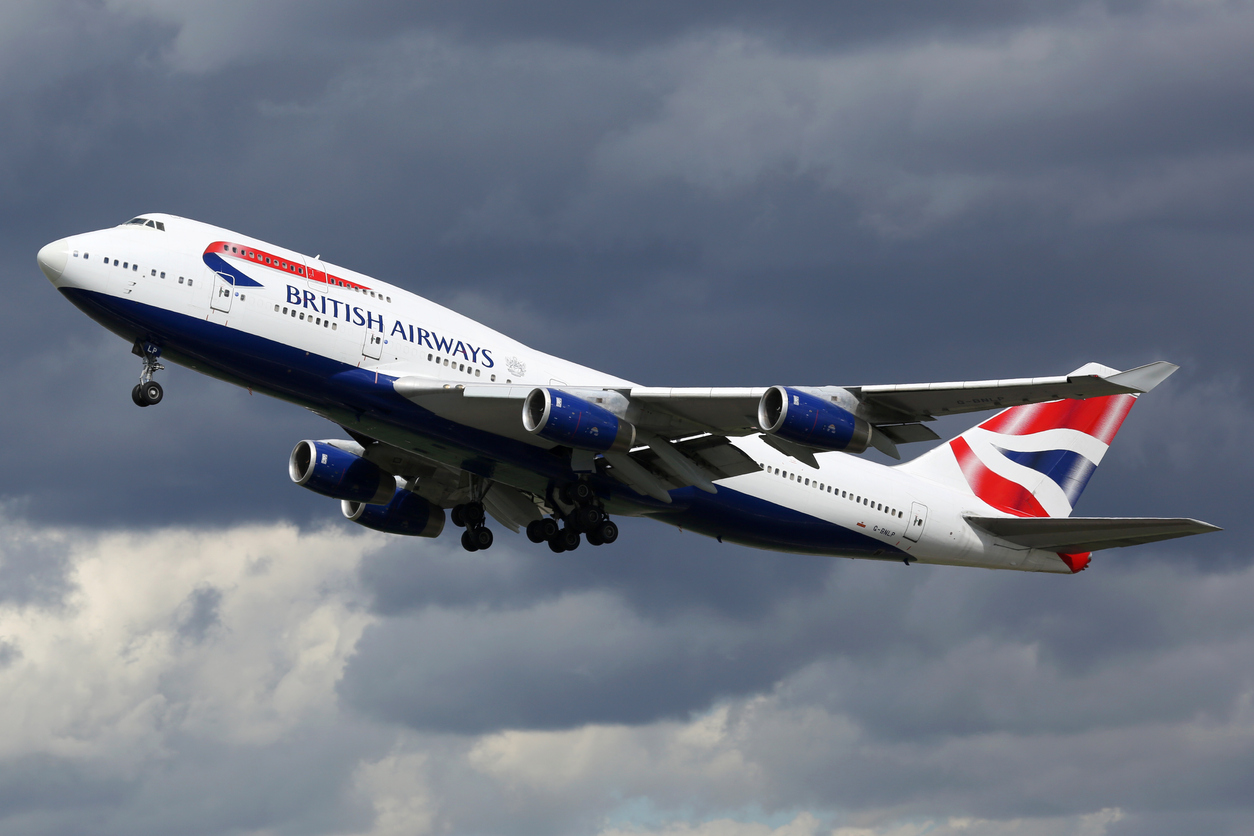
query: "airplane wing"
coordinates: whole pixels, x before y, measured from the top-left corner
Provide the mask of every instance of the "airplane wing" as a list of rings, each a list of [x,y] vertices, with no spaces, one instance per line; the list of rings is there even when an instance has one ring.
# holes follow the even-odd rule
[[[759,469],[750,459],[729,443],[727,438],[761,433],[764,442],[812,467],[819,467],[814,453],[829,449],[845,449],[856,454],[870,445],[897,459],[899,444],[939,439],[938,435],[922,423],[940,416],[1048,401],[1147,392],[1176,370],[1176,365],[1160,361],[1122,372],[1092,363],[1066,376],[921,384],[797,387],[688,388],[630,387],[607,389],[560,386],[561,390],[630,423],[636,448],[603,454],[614,476],[639,491],[669,503],[666,491],[676,485],[691,485],[713,493],[715,480]],[[449,419],[536,444],[539,440],[522,427],[522,406],[535,386],[445,382],[419,377],[402,377],[393,383],[397,393]],[[802,396],[822,409],[834,409],[862,428],[859,442],[842,447],[813,446],[786,433],[765,432],[759,424],[759,407],[772,389]],[[699,437],[704,439],[699,446],[688,443]]]
[[[1211,524],[1188,518],[1045,518],[1038,517],[1014,518],[968,516],[967,520],[973,525],[995,536],[1021,546],[1065,553],[1080,553],[1141,544],[1222,530]]]
[[[1160,361],[1126,371],[1102,373],[1092,364],[1064,376],[1013,379],[910,384],[798,387],[841,403],[842,394],[848,393],[864,418],[904,442],[936,439],[936,435],[926,428],[914,428],[907,426],[946,415],[1005,408],[1016,405],[1064,399],[1082,399],[1107,395],[1148,392],[1179,367]],[[668,388],[634,387],[623,393],[672,416],[675,427],[687,432],[712,431],[728,435],[742,435],[758,432],[757,406],[767,388]]]

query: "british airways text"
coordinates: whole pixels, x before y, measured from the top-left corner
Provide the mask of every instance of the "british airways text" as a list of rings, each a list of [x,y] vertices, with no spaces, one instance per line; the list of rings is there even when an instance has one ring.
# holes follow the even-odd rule
[[[463,341],[441,336],[432,331],[394,319],[390,331],[385,330],[385,318],[363,308],[287,284],[287,301],[289,305],[302,307],[319,313],[325,316],[379,331],[451,356],[460,355],[468,362],[481,365],[485,368],[493,368],[495,364],[489,349],[476,347]]]

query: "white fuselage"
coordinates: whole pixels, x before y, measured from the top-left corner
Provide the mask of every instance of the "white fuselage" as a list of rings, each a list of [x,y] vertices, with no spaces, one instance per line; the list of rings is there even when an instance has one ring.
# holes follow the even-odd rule
[[[143,216],[165,227],[134,224],[72,236],[46,247],[39,258],[56,286],[89,315],[130,341],[160,332],[168,360],[301,404],[346,427],[449,466],[466,467],[468,461],[490,460],[494,479],[543,497],[559,466],[542,455],[551,445],[524,430],[514,408],[494,415],[433,409],[441,420],[420,426],[398,420],[387,411],[351,404],[324,386],[329,379],[353,387],[405,378],[429,378],[433,386],[487,384],[621,390],[632,382],[537,351],[469,318],[398,287],[294,251],[196,221],[161,214]],[[623,496],[614,506],[616,513],[649,515],[726,540],[785,551],[1065,573],[1071,571],[1056,554],[1009,545],[971,527],[963,516],[1001,514],[974,496],[901,470],[843,453],[819,453],[817,470],[781,453],[753,435],[731,440],[763,470],[719,481],[717,494],[680,490],[672,507]]]

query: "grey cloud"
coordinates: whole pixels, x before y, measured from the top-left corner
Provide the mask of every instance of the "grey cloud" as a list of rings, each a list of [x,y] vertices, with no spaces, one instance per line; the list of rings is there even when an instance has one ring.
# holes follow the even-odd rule
[[[1127,366],[1163,357],[1185,368],[1137,406],[1081,501],[1082,514],[1198,515],[1230,530],[1203,540],[1104,554],[1079,578],[1041,578],[797,558],[720,545],[643,521],[628,521],[616,546],[559,556],[500,535],[492,553],[458,554],[454,543],[395,540],[365,557],[343,607],[373,619],[338,685],[343,710],[266,744],[174,739],[153,766],[114,780],[90,764],[7,755],[0,783],[13,832],[72,831],[103,809],[114,833],[362,830],[377,812],[353,789],[357,766],[406,747],[448,766],[427,777],[445,803],[433,816],[449,832],[588,832],[635,791],[664,811],[723,813],[747,797],[769,812],[815,805],[877,815],[1066,816],[1121,805],[1109,832],[1247,832],[1249,653],[1247,468],[1251,157],[1249,11],[1240,5],[1100,4],[646,4],[607,9],[567,4],[356,4],[133,4],[11,4],[1,9],[0,270],[6,279],[0,495],[8,516],[0,543],[0,605],[63,608],[74,588],[68,548],[26,538],[21,525],[137,526],[338,519],[337,505],[289,485],[283,464],[296,439],[340,434],[313,416],[175,368],[160,410],[135,411],[127,395],[139,369],[125,346],[59,299],[33,265],[44,242],[158,209],[220,223],[396,281],[544,348],[649,384],[698,385],[792,382],[857,383],[1061,373],[1092,359]],[[464,762],[480,731],[622,723],[648,737],[660,719],[696,716],[730,705],[749,775],[579,790],[521,788]],[[230,588],[209,579],[171,601],[161,623],[185,630],[180,659],[206,653],[230,634]],[[198,686],[176,665],[157,679],[161,698],[194,717]]]
[[[204,640],[211,630],[221,624],[219,609],[223,596],[221,591],[212,587],[200,587],[190,594],[177,613],[177,632],[180,637],[193,643],[198,643]]]

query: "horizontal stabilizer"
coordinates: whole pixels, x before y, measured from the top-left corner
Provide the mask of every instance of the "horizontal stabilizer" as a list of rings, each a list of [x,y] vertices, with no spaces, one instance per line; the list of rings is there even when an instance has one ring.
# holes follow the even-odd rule
[[[1026,547],[1072,554],[1135,545],[1222,530],[1211,524],[1188,518],[1137,518],[1075,517],[1059,518],[1037,517],[987,517],[967,516],[968,523],[1004,540]]]

